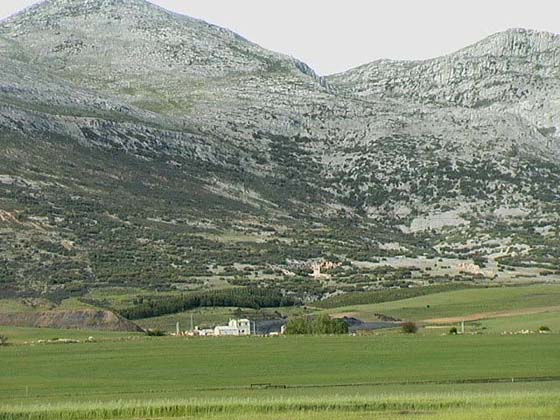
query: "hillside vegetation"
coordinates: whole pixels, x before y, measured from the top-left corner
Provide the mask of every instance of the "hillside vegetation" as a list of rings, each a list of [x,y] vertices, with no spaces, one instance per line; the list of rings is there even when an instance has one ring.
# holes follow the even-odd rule
[[[560,150],[558,96],[560,92],[560,38],[554,34],[516,29],[495,35],[448,56],[419,62],[381,61],[323,79],[299,60],[266,50],[228,30],[164,10],[144,0],[46,0],[0,23],[0,298],[45,298],[56,304],[68,298],[87,298],[103,289],[129,288],[135,300],[154,293],[177,293],[234,287],[273,288],[308,303],[339,293],[441,284],[450,281],[485,285],[555,281],[559,279],[560,256]],[[326,264],[319,275],[311,277],[314,264]]]

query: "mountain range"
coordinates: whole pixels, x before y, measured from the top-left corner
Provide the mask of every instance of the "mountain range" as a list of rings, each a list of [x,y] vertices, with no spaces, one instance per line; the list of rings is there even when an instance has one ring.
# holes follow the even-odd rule
[[[3,296],[44,296],[57,301],[69,296],[87,296],[92,290],[122,288],[145,291],[221,288],[233,286],[268,286],[312,300],[341,292],[450,281],[507,282],[549,281],[560,277],[560,35],[521,29],[507,30],[450,55],[423,61],[380,60],[340,74],[321,77],[299,60],[266,50],[228,30],[165,10],[143,0],[48,0],[0,22],[0,281]],[[314,263],[332,262],[324,274],[309,276]]]

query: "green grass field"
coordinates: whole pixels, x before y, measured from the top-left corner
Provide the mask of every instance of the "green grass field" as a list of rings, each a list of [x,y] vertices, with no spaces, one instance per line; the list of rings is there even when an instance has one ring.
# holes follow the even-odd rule
[[[417,418],[442,419],[557,419],[560,412],[560,406],[557,399],[558,393],[553,391],[532,392],[534,391],[501,392],[490,395],[480,390],[476,392],[463,392],[435,394],[428,396],[424,394],[414,394],[378,393],[367,396],[354,396],[324,395],[320,397],[281,397],[221,399],[195,399],[84,403],[73,403],[50,405],[7,406],[0,413],[0,420],[131,419],[211,419],[220,420],[263,419],[267,420],[304,419],[408,419]]]
[[[11,344],[21,345],[24,344],[32,344],[42,340],[64,339],[85,341],[91,337],[96,341],[112,341],[119,340],[143,338],[144,334],[140,333],[122,332],[95,331],[68,329],[36,328],[6,327],[0,326],[0,334],[8,337]]]
[[[328,311],[339,313],[353,313],[363,319],[373,319],[375,313],[416,320],[473,315],[477,313],[510,312],[506,317],[492,317],[467,323],[467,335],[447,336],[448,326],[422,329],[420,334],[408,336],[396,330],[368,336],[292,336],[268,338],[215,338],[147,337],[141,334],[44,329],[0,327],[0,334],[8,336],[12,345],[0,348],[0,420],[51,420],[124,419],[128,420],[197,419],[229,420],[356,419],[554,419],[560,419],[560,310],[555,309],[560,303],[560,286],[531,286],[525,287],[462,290],[373,305],[360,305]],[[234,308],[195,310],[196,322],[217,323],[230,317]],[[190,325],[190,312],[140,321],[143,325],[168,329],[179,319]],[[73,344],[37,344],[37,340],[60,339],[86,340],[91,335],[96,342]],[[551,327],[552,334],[512,335],[502,333],[538,329],[542,324]],[[527,309],[543,310],[538,313],[517,313]],[[5,302],[4,307],[13,307],[13,303]]]
[[[560,311],[537,314],[516,316],[505,318],[501,318],[485,320],[480,322],[480,329],[486,333],[491,334],[499,334],[513,332],[518,332],[524,330],[536,331],[542,326],[546,326],[556,333],[560,332]]]
[[[62,301],[60,304],[56,305],[45,299],[34,299],[30,302],[25,302],[24,300],[8,299],[0,299],[0,313],[5,312],[11,312],[15,313],[20,312],[44,312],[55,309],[58,310],[64,310],[87,309],[94,308],[92,306],[82,302],[75,298],[70,298]]]
[[[517,311],[530,308],[560,307],[560,285],[540,285],[536,286],[500,288],[472,289],[440,293],[392,302],[367,305],[357,305],[332,309],[328,313],[345,313],[352,314],[361,319],[366,320],[376,319],[375,314],[380,313],[402,319],[419,321],[437,318],[467,316],[472,314],[503,311]]]
[[[532,336],[460,336],[295,337],[222,339],[146,338],[133,340],[61,345],[14,345],[0,349],[0,419],[71,419],[124,418],[130,419],[191,418],[371,418],[375,415],[385,418],[401,413],[434,415],[438,419],[452,414],[459,418],[467,418],[478,410],[495,413],[498,418],[506,418],[514,412],[540,410],[543,418],[554,418],[560,405],[560,360],[560,335]],[[100,408],[115,407],[107,412]]]

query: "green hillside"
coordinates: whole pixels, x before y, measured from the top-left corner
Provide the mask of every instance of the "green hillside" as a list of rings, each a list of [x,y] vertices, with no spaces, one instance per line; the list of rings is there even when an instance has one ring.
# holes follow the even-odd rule
[[[560,285],[542,285],[538,286],[493,288],[481,289],[469,289],[435,294],[397,301],[368,305],[360,305],[337,308],[329,311],[333,313],[351,313],[363,320],[375,319],[377,314],[382,314],[397,318],[417,321],[448,317],[459,317],[477,314],[511,311],[514,316],[516,311],[547,308],[557,311],[560,309]]]

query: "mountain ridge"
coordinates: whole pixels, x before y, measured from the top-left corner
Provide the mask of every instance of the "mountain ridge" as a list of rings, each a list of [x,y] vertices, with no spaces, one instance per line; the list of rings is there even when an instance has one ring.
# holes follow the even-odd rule
[[[180,18],[144,1],[106,0],[102,2],[52,0],[0,24],[0,159],[0,264],[0,278],[10,296],[37,295],[56,300],[66,296],[88,296],[94,289],[120,286],[148,290],[190,290],[238,286],[274,287],[310,300],[345,291],[376,289],[386,284],[416,285],[458,279],[483,282],[557,276],[560,210],[560,72],[556,65],[560,52],[546,47],[552,36],[529,32],[530,42],[513,44],[508,40],[528,33],[510,31],[445,57],[419,62],[376,62],[346,73],[320,79],[306,63],[266,50],[226,30],[189,18]],[[304,267],[321,260],[347,262],[330,280],[309,280]],[[487,276],[434,266],[424,271],[426,260],[447,260],[450,267],[468,267],[475,262],[487,265]],[[512,56],[474,55],[506,48],[517,53]],[[525,45],[537,45],[529,56]]]
[[[51,8],[56,9],[51,13],[61,14],[60,5],[77,8],[79,13],[89,13],[88,7],[94,6],[92,10],[101,10],[105,7],[110,6],[114,7],[131,6],[137,7],[152,11],[158,11],[170,16],[193,22],[201,23],[222,31],[251,44],[258,45],[234,32],[221,26],[209,23],[201,19],[194,18],[182,13],[172,11],[146,0],[101,0],[93,2],[86,0],[43,0],[24,9],[12,15],[0,20],[0,25],[43,10]],[[519,39],[520,34],[526,39],[534,38],[547,41],[553,40],[560,44],[560,35],[552,32],[518,27],[514,27],[490,35],[481,40],[461,49],[442,55],[419,60],[407,59],[402,60],[396,59],[383,58],[366,63],[342,72],[330,74],[323,77],[331,77],[346,73],[379,62],[393,62],[414,63],[428,61],[477,50],[486,45],[500,46],[500,44],[507,43],[501,48],[502,52],[512,47],[511,40]],[[283,55],[303,65],[316,75],[315,70],[308,64],[294,57]],[[535,41],[534,46],[540,46]],[[547,42],[540,42],[541,46]]]

